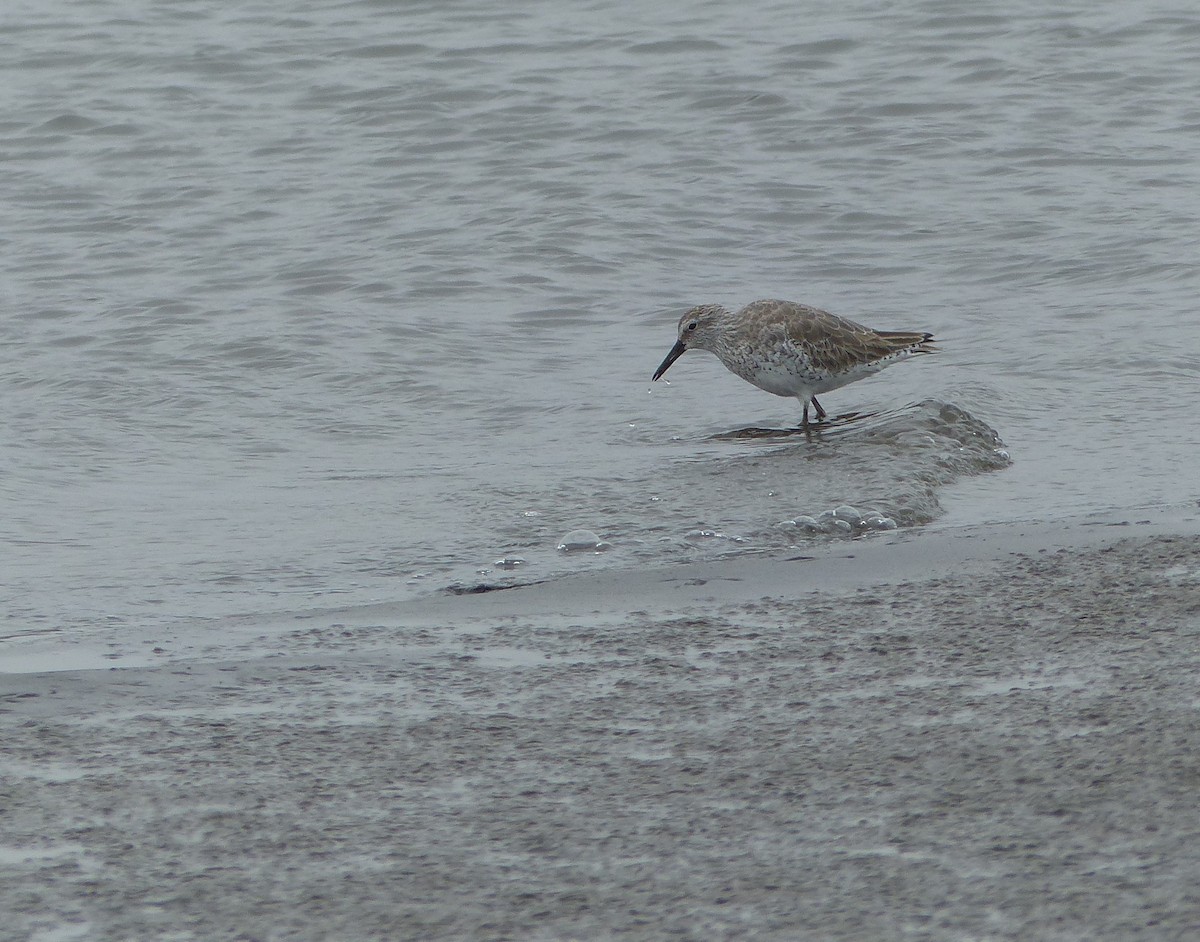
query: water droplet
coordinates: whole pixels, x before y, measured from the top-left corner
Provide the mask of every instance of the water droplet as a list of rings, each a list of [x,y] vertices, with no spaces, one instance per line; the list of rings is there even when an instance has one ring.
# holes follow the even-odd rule
[[[590,550],[595,551],[600,547],[601,542],[597,534],[592,531],[584,529],[578,529],[568,532],[560,541],[556,549],[565,552],[573,552]]]

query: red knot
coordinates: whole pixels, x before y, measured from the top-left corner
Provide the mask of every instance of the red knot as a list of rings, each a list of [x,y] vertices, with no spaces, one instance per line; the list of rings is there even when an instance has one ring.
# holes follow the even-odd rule
[[[910,330],[892,331],[875,330],[811,306],[794,302],[769,299],[755,301],[733,313],[718,305],[701,305],[683,313],[678,325],[678,340],[652,377],[657,381],[686,350],[697,349],[714,353],[727,369],[759,388],[776,395],[797,398],[803,403],[803,428],[809,425],[808,403],[813,405],[819,420],[828,414],[815,397],[870,375],[911,356],[936,352],[931,333]]]

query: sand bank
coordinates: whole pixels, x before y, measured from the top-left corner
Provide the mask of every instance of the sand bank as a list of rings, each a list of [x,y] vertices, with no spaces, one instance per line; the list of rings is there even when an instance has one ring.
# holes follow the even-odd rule
[[[1200,544],[1196,509],[1123,514],[1059,523],[909,533],[838,545],[796,560],[757,559],[573,579],[509,590],[267,620],[254,618],[93,646],[118,667],[87,669],[89,653],[55,671],[51,643],[0,648],[1,742],[0,939],[58,939],[1186,939],[1200,930]]]

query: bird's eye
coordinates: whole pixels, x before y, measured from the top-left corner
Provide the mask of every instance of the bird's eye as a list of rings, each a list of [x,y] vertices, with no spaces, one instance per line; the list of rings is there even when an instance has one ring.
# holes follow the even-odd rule
[[[688,324],[686,329],[689,331],[695,331],[699,322],[693,321]]]

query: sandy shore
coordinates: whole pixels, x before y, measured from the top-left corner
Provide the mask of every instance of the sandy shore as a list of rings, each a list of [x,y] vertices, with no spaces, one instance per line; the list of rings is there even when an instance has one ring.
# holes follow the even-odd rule
[[[0,644],[0,938],[16,940],[553,939],[957,940],[1198,939],[1200,934],[1200,523],[1194,506],[1051,524],[914,532],[845,543],[793,560],[750,559],[652,572],[598,575],[509,590],[286,618],[240,620],[66,649],[59,640]]]

